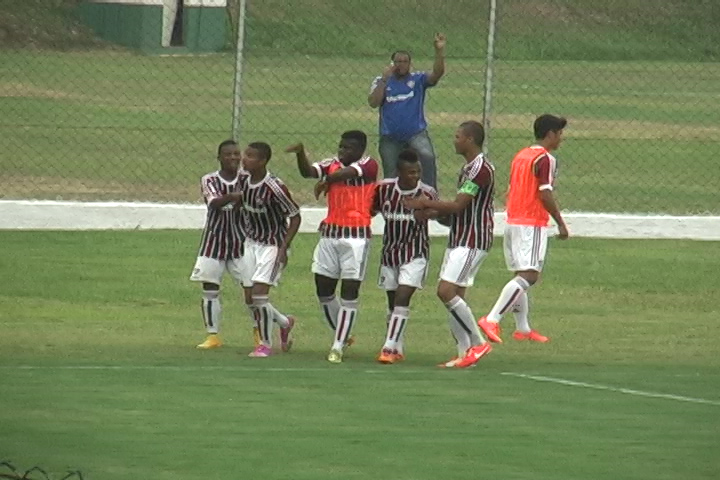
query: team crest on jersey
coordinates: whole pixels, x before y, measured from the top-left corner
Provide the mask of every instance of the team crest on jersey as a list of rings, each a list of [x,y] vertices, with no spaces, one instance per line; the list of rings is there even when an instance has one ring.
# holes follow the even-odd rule
[[[407,86],[412,89],[413,87],[414,89],[415,82],[414,80],[410,80],[407,82]]]

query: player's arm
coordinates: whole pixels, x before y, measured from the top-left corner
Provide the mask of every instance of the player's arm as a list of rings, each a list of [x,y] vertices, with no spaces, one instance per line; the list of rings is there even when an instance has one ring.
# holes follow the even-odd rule
[[[211,181],[203,179],[201,186],[201,191],[208,208],[217,210],[231,203],[236,204],[242,200],[242,192],[237,192],[225,194],[221,194],[214,186]]]
[[[381,185],[377,184],[374,189],[373,200],[371,210],[371,216],[376,216],[381,210]]]
[[[220,209],[228,204],[235,204],[239,203],[242,199],[242,192],[234,192],[212,198],[208,203],[208,207],[212,209]]]
[[[287,265],[287,253],[299,229],[301,221],[300,209],[293,199],[291,194],[285,185],[281,185],[280,190],[275,190],[275,195],[279,208],[289,221],[286,235],[282,245],[279,246],[278,259],[282,265]]]
[[[320,178],[320,173],[317,169],[313,167],[308,158],[302,143],[298,143],[287,147],[285,151],[288,153],[295,153],[296,156],[297,166],[300,173],[303,178]]]
[[[377,108],[384,103],[387,82],[391,75],[393,75],[395,67],[392,63],[384,68],[381,76],[376,78],[373,82],[367,99],[368,103],[371,108]]]
[[[436,33],[434,41],[435,55],[433,69],[427,79],[428,86],[435,86],[445,73],[445,52],[446,38],[444,34],[440,33]]]
[[[540,183],[539,190],[539,194],[540,200],[543,206],[557,224],[559,233],[557,238],[564,239],[568,238],[568,231],[553,192],[553,187],[555,166],[553,161],[547,154],[537,160],[534,166],[534,172]]]

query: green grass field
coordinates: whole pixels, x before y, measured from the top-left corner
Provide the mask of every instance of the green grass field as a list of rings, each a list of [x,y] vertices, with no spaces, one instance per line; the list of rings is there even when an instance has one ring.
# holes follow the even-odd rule
[[[408,334],[408,360],[402,365],[380,366],[374,362],[384,331],[384,294],[374,286],[379,242],[374,242],[373,264],[362,292],[357,337],[344,365],[332,366],[323,359],[331,342],[313,297],[309,267],[315,235],[300,235],[281,287],[272,294],[277,306],[300,317],[295,351],[260,361],[245,357],[250,347],[249,325],[229,283],[224,286],[224,349],[203,353],[192,348],[204,337],[198,310],[199,288],[188,281],[199,232],[4,232],[0,232],[2,247],[0,293],[0,457],[20,466],[40,465],[58,477],[66,469],[80,469],[87,480],[268,478],[273,479],[362,479],[386,477],[411,480],[447,478],[572,479],[714,479],[720,472],[717,449],[720,444],[720,350],[717,345],[718,261],[715,243],[683,241],[613,241],[581,239],[552,243],[547,273],[532,295],[532,319],[536,327],[553,338],[547,346],[505,342],[473,370],[444,372],[433,366],[453,353],[443,310],[433,293],[443,247],[441,238],[435,241],[429,287],[415,298]],[[468,297],[477,315],[488,309],[507,276],[496,246]],[[505,321],[507,338],[513,327],[510,317]]]
[[[718,12],[707,2],[615,0],[600,4],[586,0],[558,0],[527,3],[507,0],[500,2],[490,153],[496,164],[500,184],[505,184],[511,155],[529,142],[533,116],[552,111],[570,118],[566,145],[557,153],[561,163],[559,193],[563,207],[577,211],[688,213],[720,213],[714,159],[720,140],[720,114],[715,106],[720,98]],[[0,193],[3,197],[96,200],[198,201],[198,177],[215,167],[214,147],[230,134],[234,55],[150,57],[112,48],[74,50],[16,49],[33,30],[20,28],[31,20],[46,32],[65,30],[73,0],[58,1],[56,9],[41,9],[36,0],[0,7],[0,27],[13,34],[0,41],[0,133],[5,141],[0,153]],[[367,86],[386,63],[389,51],[402,46],[413,49],[417,69],[430,69],[432,32],[443,29],[448,35],[448,73],[427,101],[427,111],[438,156],[442,192],[451,195],[458,161],[452,151],[451,134],[459,122],[482,117],[487,5],[465,0],[442,2],[400,0],[384,8],[378,0],[358,2],[309,0],[283,7],[276,1],[249,2],[247,53],[243,80],[242,141],[267,139],[278,152],[272,166],[304,203],[312,203],[308,185],[300,180],[289,158],[279,153],[287,143],[304,139],[316,158],[332,154],[341,131],[358,127],[372,134],[369,152],[376,155],[376,113],[366,106]],[[52,38],[36,37],[40,46],[53,46]],[[58,36],[56,45],[67,45],[66,36]],[[352,25],[362,34],[347,35]],[[502,208],[502,187],[497,206]]]

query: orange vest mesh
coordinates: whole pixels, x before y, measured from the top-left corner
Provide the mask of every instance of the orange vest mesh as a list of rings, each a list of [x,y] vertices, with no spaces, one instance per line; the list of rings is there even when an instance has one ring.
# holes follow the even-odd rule
[[[349,184],[361,179],[353,179],[348,181],[329,184],[327,196],[328,214],[324,223],[345,227],[369,227],[371,223],[371,211],[375,188],[375,182],[355,185]],[[339,161],[329,166],[328,175],[344,167]]]
[[[535,226],[547,226],[549,221],[549,215],[540,200],[539,181],[534,172],[534,161],[549,152],[542,147],[535,146],[525,148],[516,154],[512,162],[510,177],[510,186],[507,198],[506,212],[508,224]]]

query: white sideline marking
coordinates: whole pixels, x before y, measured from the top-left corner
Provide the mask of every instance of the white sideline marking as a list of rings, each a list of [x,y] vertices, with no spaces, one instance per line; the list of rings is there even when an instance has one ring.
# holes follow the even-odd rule
[[[205,206],[198,204],[167,204],[140,202],[84,202],[37,200],[0,200],[0,229],[51,230],[96,230],[200,229],[204,226]],[[720,216],[679,216],[601,213],[567,212],[565,216],[571,235],[581,237],[612,238],[635,238],[639,239],[662,238],[709,240],[720,240]],[[319,207],[301,207],[302,221],[300,232],[307,233],[316,231],[319,224],[326,215],[326,209]],[[447,236],[449,230],[435,222],[429,222],[430,236]],[[505,223],[504,212],[495,212],[495,233],[502,234]],[[373,220],[372,229],[374,234],[381,234],[384,223],[379,215]]]
[[[569,386],[616,392],[636,396],[665,399],[685,402],[720,406],[720,401],[710,400],[676,395],[642,391],[632,389],[580,382],[557,378],[510,372],[502,372],[501,375],[528,379],[540,382],[546,382],[559,384]]]
[[[329,366],[325,368],[281,367],[214,366],[187,366],[153,365],[138,366],[130,365],[80,365],[46,366],[19,365],[15,366],[0,366],[0,370],[68,370],[103,371],[112,370],[116,371],[149,370],[180,371],[231,371],[296,373],[309,372],[330,372],[337,369]],[[501,372],[500,375],[577,387],[621,393],[634,396],[672,400],[691,403],[720,406],[720,401],[711,400],[668,394],[649,392],[632,389],[580,382],[558,378],[511,372]],[[447,372],[447,369],[426,369],[422,368],[414,369],[368,369],[358,370],[340,368],[344,372],[358,372],[368,374],[382,374],[386,373],[399,374],[421,374],[426,375],[430,372]]]

